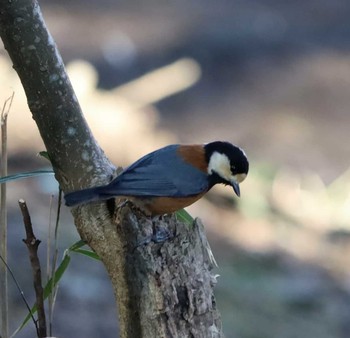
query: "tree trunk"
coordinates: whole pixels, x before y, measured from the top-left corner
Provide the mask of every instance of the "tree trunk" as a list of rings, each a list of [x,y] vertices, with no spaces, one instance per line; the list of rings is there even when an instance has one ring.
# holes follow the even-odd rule
[[[72,209],[76,226],[81,236],[100,257],[107,270],[112,282],[118,306],[121,337],[222,337],[220,316],[217,310],[213,290],[215,279],[210,272],[212,265],[205,235],[201,224],[197,219],[192,226],[177,220],[175,216],[166,216],[153,223],[127,203],[117,209],[113,216],[107,211],[106,203],[95,203]],[[48,152],[55,172],[55,176],[64,192],[71,191],[108,182],[116,171],[94,139],[85,121],[55,44],[45,25],[38,3],[34,0],[0,0],[0,34],[6,49],[20,78],[26,93],[28,104]],[[142,245],[137,245],[151,235],[154,227],[165,228],[175,236],[162,243],[146,242]]]

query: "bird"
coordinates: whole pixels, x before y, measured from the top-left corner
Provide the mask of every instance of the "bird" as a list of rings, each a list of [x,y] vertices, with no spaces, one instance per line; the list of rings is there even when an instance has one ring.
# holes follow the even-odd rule
[[[246,178],[249,168],[249,164],[246,154],[241,148],[225,141],[215,141],[204,144],[191,144],[187,145],[177,144],[169,145],[145,155],[124,170],[108,184],[76,191],[65,194],[65,204],[70,207],[97,201],[109,200],[117,197],[126,198],[148,214],[155,215],[169,214],[189,206],[201,198],[216,184],[222,184],[231,186],[238,197],[240,197],[240,183]]]

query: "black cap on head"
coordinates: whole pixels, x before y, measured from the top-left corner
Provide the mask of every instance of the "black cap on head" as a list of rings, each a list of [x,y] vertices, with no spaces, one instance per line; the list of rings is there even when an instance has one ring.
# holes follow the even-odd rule
[[[228,142],[219,141],[215,141],[207,144],[204,146],[206,155],[206,159],[209,164],[211,155],[215,152],[224,154],[228,157],[230,161],[232,174],[247,174],[249,170],[249,163],[247,158],[243,150],[236,146]]]

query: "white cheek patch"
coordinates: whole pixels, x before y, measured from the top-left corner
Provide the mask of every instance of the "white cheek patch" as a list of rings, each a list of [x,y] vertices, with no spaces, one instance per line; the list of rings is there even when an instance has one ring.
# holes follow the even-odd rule
[[[211,156],[209,161],[208,168],[208,174],[212,174],[214,171],[224,179],[228,181],[230,181],[232,175],[231,173],[230,166],[230,162],[228,158],[225,154],[214,152]]]

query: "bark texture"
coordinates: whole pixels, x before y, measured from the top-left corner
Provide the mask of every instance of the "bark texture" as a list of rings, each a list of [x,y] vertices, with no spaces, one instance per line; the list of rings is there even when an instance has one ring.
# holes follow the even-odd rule
[[[112,218],[105,203],[95,203],[72,209],[76,226],[81,236],[100,257],[108,272],[113,284],[119,311],[120,337],[222,337],[220,317],[216,307],[213,291],[215,279],[210,272],[212,267],[203,228],[198,220],[191,226],[180,222],[172,215],[153,222],[125,203],[117,210]],[[65,71],[62,60],[53,40],[46,27],[37,0],[0,0],[0,33],[5,47],[21,80],[26,93],[28,104],[46,147],[54,168],[56,178],[64,192],[108,182],[115,170],[95,141],[82,115],[80,107]],[[174,237],[162,243],[157,243],[145,241],[152,234],[154,227],[167,228]]]
[[[164,216],[154,224],[137,211],[134,211],[127,205],[117,209],[115,221],[118,238],[116,245],[123,260],[119,270],[124,276],[126,288],[120,292],[117,297],[125,297],[122,314],[125,321],[130,321],[128,337],[220,337],[221,324],[213,293],[213,287],[216,283],[216,278],[209,272],[213,267],[210,249],[200,220],[195,220],[192,225],[182,223],[177,220],[175,215]],[[144,245],[139,244],[153,236],[154,226],[158,232],[167,231],[170,235],[170,239],[163,243],[150,242]]]

